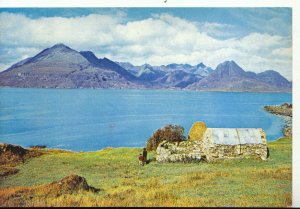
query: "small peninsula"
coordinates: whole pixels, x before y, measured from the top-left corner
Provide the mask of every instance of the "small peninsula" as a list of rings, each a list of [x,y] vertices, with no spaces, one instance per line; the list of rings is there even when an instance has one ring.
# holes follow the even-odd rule
[[[263,108],[267,111],[280,117],[284,120],[285,124],[284,128],[283,129],[283,135],[286,137],[292,138],[292,104],[284,103],[285,104],[270,106],[266,106]]]

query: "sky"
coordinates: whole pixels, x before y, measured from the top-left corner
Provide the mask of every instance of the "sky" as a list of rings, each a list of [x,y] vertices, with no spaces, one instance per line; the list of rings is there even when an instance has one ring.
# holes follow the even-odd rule
[[[25,58],[33,56],[42,50],[58,43],[62,43],[78,51],[93,51],[100,58],[106,57],[115,61],[129,62],[135,65],[141,65],[145,63],[153,65],[164,65],[172,63],[186,63],[194,65],[202,62],[214,69],[221,63],[228,60],[233,60],[246,71],[252,71],[257,73],[272,69],[277,71],[289,80],[292,80],[292,8],[207,8],[201,8],[25,8],[0,8],[0,71],[4,70],[13,64]]]

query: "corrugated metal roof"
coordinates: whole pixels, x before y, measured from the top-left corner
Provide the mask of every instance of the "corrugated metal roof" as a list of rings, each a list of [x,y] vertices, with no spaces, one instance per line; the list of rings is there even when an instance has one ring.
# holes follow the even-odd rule
[[[237,129],[221,128],[212,128],[212,131],[213,143],[218,144],[235,145],[240,144],[239,141],[238,136],[236,130]]]
[[[262,143],[262,141],[260,129],[251,128],[241,128],[237,129],[239,135],[240,143],[243,144],[258,144]]]
[[[234,145],[243,144],[256,144],[263,143],[261,138],[261,134],[260,129],[256,128],[208,128],[211,130],[212,134],[211,133],[213,143],[216,144]]]

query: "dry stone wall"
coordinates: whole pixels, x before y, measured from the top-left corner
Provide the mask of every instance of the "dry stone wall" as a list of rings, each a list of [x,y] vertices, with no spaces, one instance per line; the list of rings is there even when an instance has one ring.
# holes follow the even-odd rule
[[[170,142],[164,141],[158,146],[157,151],[157,161],[160,162],[199,162],[202,160],[201,143],[200,141],[185,141],[178,143],[172,143]]]
[[[268,150],[266,140],[266,135],[262,129],[232,129],[220,128],[216,129],[210,128],[206,128],[206,124],[196,122],[191,129],[189,135],[189,140],[178,143],[173,143],[165,141],[160,144],[157,149],[157,162],[190,162],[211,161],[239,158],[259,158],[263,160],[267,160]]]

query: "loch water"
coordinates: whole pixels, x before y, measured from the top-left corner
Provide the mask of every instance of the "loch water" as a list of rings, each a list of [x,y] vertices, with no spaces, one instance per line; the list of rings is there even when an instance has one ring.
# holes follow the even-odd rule
[[[285,123],[281,118],[263,110],[264,105],[276,105],[292,101],[292,93],[264,93],[210,92],[166,90],[90,89],[44,89],[10,88],[0,88],[0,142],[16,144],[26,147],[34,145],[45,145],[51,148],[58,148],[79,151],[93,151],[109,147],[143,147],[148,139],[156,129],[160,128],[167,124],[175,124],[184,126],[186,136],[194,121],[204,121],[208,127],[217,128],[263,128],[266,133],[268,141],[275,140],[282,136],[282,129]]]

